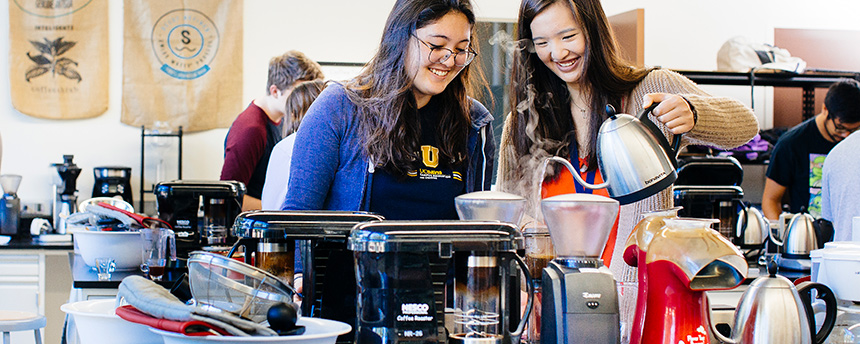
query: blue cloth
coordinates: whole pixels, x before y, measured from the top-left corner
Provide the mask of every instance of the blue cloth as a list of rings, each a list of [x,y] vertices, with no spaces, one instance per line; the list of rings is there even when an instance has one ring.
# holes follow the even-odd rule
[[[332,84],[325,89],[310,107],[297,132],[286,199],[281,210],[326,210],[367,211],[369,207],[372,174],[376,169],[363,154],[358,128],[357,108],[348,98],[342,85]],[[469,133],[467,150],[469,154],[465,178],[466,192],[489,190],[491,185],[495,150],[491,125],[493,117],[483,105],[472,99],[471,115],[472,127]]]

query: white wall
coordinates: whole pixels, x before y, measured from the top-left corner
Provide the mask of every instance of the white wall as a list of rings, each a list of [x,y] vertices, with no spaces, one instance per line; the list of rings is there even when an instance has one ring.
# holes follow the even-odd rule
[[[49,164],[62,162],[62,154],[74,154],[76,163],[84,169],[78,180],[80,199],[88,198],[93,186],[92,166],[121,165],[132,167],[136,199],[139,171],[140,129],[120,124],[122,56],[122,1],[110,0],[110,98],[108,111],[98,118],[83,120],[41,120],[24,115],[12,108],[9,90],[8,25],[0,24],[0,132],[3,140],[2,173],[22,174],[24,178],[18,193],[24,202],[47,202],[51,196],[50,184],[56,172]],[[677,69],[712,70],[716,68],[716,52],[724,41],[735,35],[744,35],[755,41],[772,42],[774,28],[860,29],[854,17],[860,10],[860,2],[852,0],[792,1],[746,1],[610,0],[603,3],[608,15],[645,7],[645,59],[647,64]],[[379,40],[381,28],[394,0],[353,1],[349,0],[244,0],[244,72],[243,99],[250,100],[264,91],[268,58],[290,49],[300,50],[318,61],[345,62],[362,62],[371,57]],[[226,128],[185,135],[183,177],[187,179],[217,179],[220,172]],[[520,4],[518,0],[474,0],[479,18],[513,20]],[[708,87],[709,92],[736,97],[749,103],[749,89]],[[756,100],[757,113],[767,128],[769,114],[765,91]],[[9,0],[0,0],[0,23],[8,23]]]

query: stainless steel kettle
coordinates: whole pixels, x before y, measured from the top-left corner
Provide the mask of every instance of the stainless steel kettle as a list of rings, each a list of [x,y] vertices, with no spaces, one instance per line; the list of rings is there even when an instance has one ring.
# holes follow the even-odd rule
[[[680,142],[681,135],[675,135],[671,147],[657,126],[646,117],[659,103],[655,103],[642,111],[637,118],[627,114],[617,114],[613,106],[607,104],[606,111],[609,118],[601,125],[597,138],[597,160],[604,182],[597,185],[587,183],[564,158],[554,157],[547,159],[565,164],[571,171],[575,179],[583,186],[592,189],[607,188],[609,195],[623,205],[641,200],[669,187],[677,179],[676,166],[676,157]]]
[[[814,224],[815,219],[809,213],[798,213],[791,216],[791,220],[788,223],[787,228],[780,228],[781,239],[772,229],[769,236],[773,243],[783,248],[782,252],[785,254],[803,257],[808,256],[811,250],[818,249],[817,235]],[[780,226],[785,226],[784,221],[780,221]],[[785,218],[781,214],[780,219]]]
[[[837,301],[832,291],[825,285],[813,282],[803,282],[796,287],[791,281],[784,277],[776,275],[777,264],[771,260],[767,264],[768,275],[756,278],[742,296],[736,309],[731,338],[726,338],[713,328],[712,331],[719,341],[726,343],[769,343],[800,344],[823,343],[834,326],[837,310]],[[814,289],[817,293],[817,298],[824,300],[826,307],[826,316],[822,326],[816,333],[811,293]]]
[[[770,225],[768,221],[758,209],[754,207],[742,204],[738,217],[736,228],[736,242],[734,243],[746,248],[760,247],[768,237]]]

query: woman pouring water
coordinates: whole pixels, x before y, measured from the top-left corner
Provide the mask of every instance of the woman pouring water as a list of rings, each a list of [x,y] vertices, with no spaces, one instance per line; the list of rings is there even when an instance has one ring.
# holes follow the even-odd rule
[[[604,106],[611,105],[621,113],[637,114],[645,107],[659,102],[648,117],[671,140],[673,135],[684,134],[682,144],[707,145],[727,149],[739,146],[749,141],[758,131],[757,120],[752,110],[737,100],[709,95],[687,78],[666,69],[634,67],[620,57],[610,27],[599,0],[523,0],[519,11],[518,33],[521,49],[515,52],[510,92],[512,113],[506,120],[500,145],[500,163],[497,182],[501,191],[514,193],[529,198],[535,208],[538,187],[543,198],[559,194],[591,192],[607,196],[606,189],[588,190],[576,183],[568,171],[555,163],[539,185],[535,185],[542,177],[534,175],[549,156],[559,156],[567,159],[580,170],[582,178],[594,184],[603,183],[596,157],[596,139],[600,125],[608,118]],[[643,213],[673,207],[673,197],[670,187],[648,198],[621,207],[617,226],[612,232],[603,254],[605,264],[609,265],[618,281],[636,281],[635,268],[627,266],[620,257],[627,237]]]

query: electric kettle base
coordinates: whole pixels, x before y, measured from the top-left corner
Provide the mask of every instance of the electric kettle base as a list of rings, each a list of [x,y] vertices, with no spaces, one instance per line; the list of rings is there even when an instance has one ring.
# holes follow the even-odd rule
[[[775,257],[775,260],[778,266],[781,270],[785,270],[801,272],[807,272],[811,271],[812,263],[811,259],[807,258],[795,258],[787,257],[781,254],[777,254]]]

